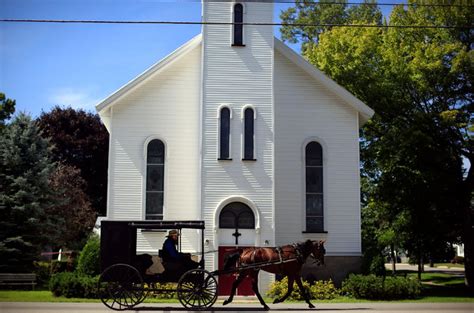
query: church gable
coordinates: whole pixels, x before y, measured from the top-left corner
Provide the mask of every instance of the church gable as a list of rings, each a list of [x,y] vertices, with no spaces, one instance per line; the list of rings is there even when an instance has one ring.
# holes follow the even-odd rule
[[[295,52],[281,41],[275,38],[274,46],[279,55],[290,61],[292,65],[297,69],[304,71],[307,75],[313,79],[317,86],[321,86],[327,90],[331,95],[337,98],[341,102],[347,105],[355,110],[359,113],[360,125],[361,127],[375,112],[369,107],[344,88],[327,76],[322,72],[307,61],[300,55]],[[275,75],[284,75],[284,73],[279,72],[275,72]],[[275,60],[275,64],[279,61]],[[296,90],[294,94],[298,94]]]

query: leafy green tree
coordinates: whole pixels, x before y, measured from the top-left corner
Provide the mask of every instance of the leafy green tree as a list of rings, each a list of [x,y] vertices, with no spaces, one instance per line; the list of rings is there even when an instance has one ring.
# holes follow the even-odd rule
[[[474,170],[472,166],[467,172],[463,169],[462,156],[474,164],[474,148],[472,135],[473,97],[472,78],[473,72],[472,29],[464,28],[473,21],[473,11],[466,7],[441,7],[417,6],[417,1],[409,1],[409,7],[397,6],[392,10],[389,26],[418,25],[444,26],[439,28],[333,27],[318,33],[318,37],[301,35],[306,29],[300,28],[296,31],[283,26],[282,37],[288,36],[294,40],[301,40],[303,54],[312,63],[353,93],[376,111],[375,116],[367,123],[362,131],[362,150],[363,173],[372,188],[368,189],[366,196],[376,214],[369,215],[380,224],[374,232],[379,240],[389,242],[394,240],[390,233],[402,234],[398,240],[415,255],[421,267],[423,259],[448,241],[453,242],[460,236],[465,245],[466,279],[469,286],[474,286],[473,208],[471,204],[474,187]],[[352,8],[352,20],[345,20],[352,24],[380,24],[380,13],[375,6],[367,7]],[[452,4],[463,4],[459,0]]]
[[[82,110],[75,110],[71,108],[61,108],[57,106],[49,112],[43,112],[40,116],[37,121],[45,137],[49,138],[54,146],[53,153],[54,160],[74,167],[80,170],[80,176],[86,181],[85,191],[91,202],[93,209],[100,215],[105,215],[106,211],[107,180],[108,162],[108,133],[97,114],[88,113]]]
[[[49,186],[49,178],[54,168],[54,164],[51,158],[51,150],[48,141],[41,137],[39,129],[29,116],[20,113],[11,123],[6,126],[0,139],[0,272],[18,272],[32,270],[33,261],[37,259],[42,246],[50,242],[47,232],[48,229],[54,228],[53,220],[45,215],[45,211],[54,204]]]
[[[332,28],[326,25],[345,23],[347,21],[346,0],[323,0],[316,2],[313,0],[295,0],[295,7],[289,8],[281,13],[280,16],[282,23],[289,24],[281,29],[282,39],[294,43],[300,42],[302,51],[304,52],[311,48],[314,44],[318,43],[320,34],[325,31]],[[292,24],[305,25],[318,25],[316,26],[291,26]]]
[[[7,121],[10,117],[15,111],[15,104],[16,104],[15,100],[13,100],[6,98],[5,94],[0,92],[0,130],[4,129],[5,121],[6,119]]]

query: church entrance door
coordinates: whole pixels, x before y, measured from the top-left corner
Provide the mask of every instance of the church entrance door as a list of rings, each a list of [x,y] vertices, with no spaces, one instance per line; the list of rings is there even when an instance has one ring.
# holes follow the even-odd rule
[[[254,246],[255,242],[255,217],[253,212],[246,204],[239,202],[232,202],[224,207],[221,212],[219,218],[219,253],[218,257],[219,269],[223,269],[225,256],[238,248],[244,248]],[[233,274],[223,275],[219,275],[219,295],[229,295],[233,281],[238,273]],[[237,290],[236,295],[248,296],[249,295],[255,295],[251,287],[251,283],[249,279],[245,279],[240,285]]]

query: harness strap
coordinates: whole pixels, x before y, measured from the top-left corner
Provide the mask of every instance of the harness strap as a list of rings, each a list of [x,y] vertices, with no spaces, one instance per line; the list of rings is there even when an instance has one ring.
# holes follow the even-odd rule
[[[282,252],[281,247],[276,247],[276,250],[278,253],[280,263],[283,263],[282,255],[281,252]]]
[[[302,255],[300,250],[297,244],[295,243],[292,244],[292,245],[295,250],[296,254],[296,259],[299,261],[297,262],[303,263],[303,255]]]

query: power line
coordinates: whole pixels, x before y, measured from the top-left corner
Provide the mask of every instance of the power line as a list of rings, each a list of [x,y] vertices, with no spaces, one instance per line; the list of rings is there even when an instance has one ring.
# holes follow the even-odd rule
[[[469,4],[458,4],[436,3],[431,4],[427,3],[418,3],[414,4],[404,3],[381,3],[373,2],[375,3],[353,2],[344,2],[340,1],[330,2],[320,2],[306,1],[304,0],[297,3],[308,4],[321,6],[338,5],[348,5],[353,6],[358,5],[381,6],[405,6],[428,7],[465,7],[467,8],[474,7],[471,0],[461,1]],[[275,3],[292,3],[296,5],[297,1],[293,0],[244,0],[241,2],[264,2],[268,3],[272,2]],[[205,0],[205,2],[233,2],[236,0]],[[193,2],[200,2],[200,0],[187,0]]]
[[[135,24],[148,25],[152,24],[173,25],[227,25],[272,26],[312,27],[339,27],[370,28],[405,28],[424,29],[422,28],[431,29],[469,29],[474,28],[473,25],[460,26],[442,25],[387,25],[365,24],[334,24],[290,23],[255,23],[247,22],[243,23],[223,22],[209,22],[187,21],[129,21],[107,20],[60,20],[38,19],[0,19],[0,22],[15,23],[46,23],[79,24]]]
[[[276,3],[309,4],[317,6],[341,5],[358,6],[364,5],[375,6],[404,6],[427,7],[436,7],[469,8],[474,7],[471,0],[465,0],[460,2],[467,4],[438,3],[412,3],[412,4],[405,2],[398,3],[392,2],[379,3],[375,2],[374,3],[358,2],[344,2],[340,1],[328,2],[319,2],[304,0],[300,1],[292,0],[240,0],[240,2],[261,3]],[[204,0],[204,2],[235,2],[235,0]],[[201,0],[186,0],[183,2],[201,2]],[[450,0],[439,0],[442,2],[450,2]],[[171,2],[175,2],[177,1],[168,0]]]

